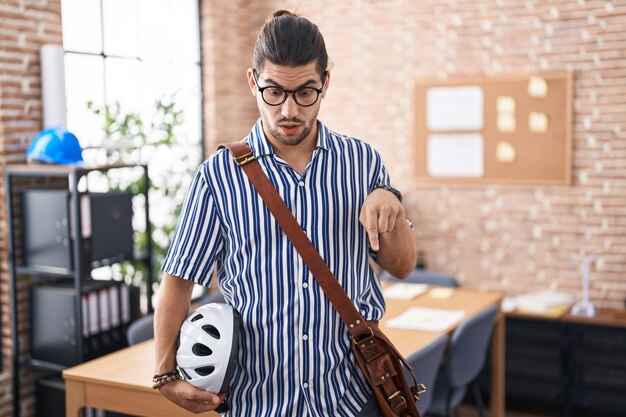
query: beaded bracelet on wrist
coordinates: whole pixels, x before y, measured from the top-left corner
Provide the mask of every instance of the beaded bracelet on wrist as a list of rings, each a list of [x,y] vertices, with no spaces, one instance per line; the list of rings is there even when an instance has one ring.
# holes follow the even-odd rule
[[[174,369],[176,370],[169,371],[159,374],[154,375],[153,378],[153,382],[157,382],[161,379],[165,378],[166,377],[179,375],[179,373],[178,369]]]
[[[183,379],[178,370],[176,370],[165,372],[161,374],[154,375],[153,378],[154,385],[151,387],[154,389],[158,389],[164,385],[168,383],[173,382],[177,380]]]

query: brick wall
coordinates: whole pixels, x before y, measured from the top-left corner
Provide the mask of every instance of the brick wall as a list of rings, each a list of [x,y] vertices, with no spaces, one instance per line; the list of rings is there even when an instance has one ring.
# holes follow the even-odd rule
[[[581,275],[570,255],[581,253],[597,253],[599,257],[592,272],[591,298],[599,305],[621,308],[626,297],[626,111],[626,3],[621,1],[558,1],[510,0],[484,1],[462,0],[446,2],[397,0],[391,1],[356,0],[351,2],[325,0],[313,2],[267,0],[255,3],[251,22],[256,29],[271,12],[279,7],[297,11],[320,26],[334,65],[330,90],[319,115],[332,129],[370,141],[383,155],[394,183],[405,192],[409,215],[415,220],[420,247],[426,254],[428,268],[455,275],[468,287],[506,290],[510,294],[547,287],[579,292]],[[423,185],[410,179],[413,161],[405,149],[412,143],[411,88],[416,77],[533,72],[567,70],[574,72],[573,186],[447,185]]]
[[[214,151],[219,143],[240,140],[248,133],[252,124],[258,117],[258,111],[246,82],[246,69],[251,66],[252,54],[256,34],[250,25],[248,13],[241,13],[249,8],[248,1],[242,0],[231,1],[201,1],[202,62],[204,127],[205,137],[205,154],[208,155]]]
[[[258,116],[256,105],[246,85],[245,70],[250,64],[254,40],[263,21],[277,8],[295,10],[317,23],[324,35],[334,67],[330,89],[319,116],[334,130],[361,138],[375,145],[382,152],[395,184],[405,192],[409,215],[416,221],[420,249],[425,251],[429,268],[457,275],[468,287],[502,289],[512,293],[534,288],[550,287],[578,291],[580,275],[569,255],[582,251],[601,255],[594,268],[591,296],[598,305],[620,307],[626,294],[626,113],[626,29],[626,6],[625,2],[581,1],[450,1],[369,0],[301,2],[303,1],[201,1],[205,148],[210,153],[219,142],[242,138]],[[562,70],[574,70],[575,84],[573,186],[566,187],[484,185],[422,185],[411,180],[412,161],[403,147],[410,146],[412,122],[410,95],[415,77]],[[41,126],[41,110],[38,49],[43,43],[61,43],[60,0],[22,1],[3,0],[0,4],[0,168],[23,160],[23,151]],[[10,346],[4,176],[0,180],[0,237],[2,324],[2,351],[5,372],[0,374],[0,417],[11,415]],[[32,389],[26,377],[23,406],[25,415],[32,413]]]
[[[24,152],[33,136],[40,130],[42,121],[40,79],[39,47],[47,43],[62,44],[60,10],[60,0],[51,0],[31,1],[3,0],[0,5],[0,180],[0,297],[2,308],[2,349],[3,371],[0,375],[0,417],[12,416],[11,351],[9,285],[7,255],[7,228],[6,217],[4,169],[7,164],[24,162]],[[21,393],[22,397],[22,416],[29,416],[33,414],[33,388],[31,376],[23,372]],[[24,301],[27,297],[27,282],[20,282],[18,289],[18,298]],[[26,324],[25,305],[20,308],[20,325],[23,330]],[[20,334],[21,354],[25,353],[25,332]]]

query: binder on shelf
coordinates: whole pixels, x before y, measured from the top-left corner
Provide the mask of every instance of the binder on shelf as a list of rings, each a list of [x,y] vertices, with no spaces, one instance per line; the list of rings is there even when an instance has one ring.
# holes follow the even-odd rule
[[[100,338],[103,349],[107,353],[112,350],[111,320],[108,292],[108,286],[107,288],[103,288],[97,291],[99,310]]]
[[[120,284],[110,286],[108,289],[109,300],[110,304],[111,324],[111,331],[113,346],[116,347],[126,346],[126,339],[124,330],[121,324],[121,316],[120,293],[120,288],[123,283],[118,283]]]
[[[83,357],[88,358],[93,348],[90,345],[89,340],[91,332],[90,325],[90,317],[92,316],[89,311],[90,307],[89,294],[82,294],[81,297],[82,324],[83,353]]]
[[[127,346],[126,333],[127,325],[132,321],[136,294],[132,293],[128,285],[115,281],[85,281],[84,286],[84,293],[78,297],[73,286],[65,281],[31,287],[32,312],[31,317],[31,359],[67,366],[72,366],[114,351]],[[77,327],[75,304],[80,303],[83,323],[81,328]],[[76,342],[79,337],[84,341],[82,354],[77,353]]]
[[[89,312],[89,308],[88,295],[84,293],[81,297],[82,319],[82,330],[83,338],[87,338],[90,334],[89,317],[90,317]]]
[[[90,292],[86,294],[88,305],[88,317],[87,317],[89,324],[89,337],[84,341],[84,345],[88,346],[87,355],[88,359],[94,356],[100,349],[100,344],[98,336],[99,331],[97,294],[94,292]]]
[[[121,285],[121,313],[122,325],[127,326],[131,321],[131,313],[130,288],[125,285]]]

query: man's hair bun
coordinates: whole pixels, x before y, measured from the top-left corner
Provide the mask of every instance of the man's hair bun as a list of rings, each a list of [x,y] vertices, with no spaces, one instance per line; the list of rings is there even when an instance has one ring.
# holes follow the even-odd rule
[[[279,10],[275,12],[272,17],[275,18],[286,15],[287,16],[297,17],[297,15],[289,11],[285,10]]]

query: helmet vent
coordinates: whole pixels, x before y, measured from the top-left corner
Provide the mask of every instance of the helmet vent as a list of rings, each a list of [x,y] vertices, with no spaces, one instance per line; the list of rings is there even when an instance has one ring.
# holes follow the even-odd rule
[[[184,376],[186,380],[190,380],[192,379],[189,375],[184,369],[180,368],[179,368],[181,372]]]
[[[208,356],[212,354],[212,350],[203,344],[197,343],[193,345],[192,350],[193,353],[198,356]]]
[[[198,314],[192,318],[191,321],[192,322],[194,322],[203,318],[203,315],[202,314]]]
[[[211,325],[207,324],[207,325],[202,326],[202,329],[211,336],[215,338],[216,339],[220,339],[220,333],[217,328]]]
[[[195,372],[199,375],[201,376],[205,376],[209,375],[214,372],[215,368],[214,366],[205,366],[203,367],[195,368]]]

